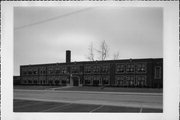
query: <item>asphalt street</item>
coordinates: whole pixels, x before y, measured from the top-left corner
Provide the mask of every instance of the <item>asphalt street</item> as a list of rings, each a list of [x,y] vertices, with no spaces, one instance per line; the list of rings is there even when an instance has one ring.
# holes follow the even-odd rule
[[[87,112],[97,112],[104,113],[102,112],[115,113],[151,113],[162,113],[163,110],[161,109],[143,108],[126,107],[114,106],[102,105],[84,104],[65,103],[57,102],[38,101],[30,100],[20,100],[14,99],[13,110],[15,112]]]
[[[19,90],[14,90],[14,99],[29,100],[45,101],[54,102],[72,103],[79,104],[85,104],[104,105],[119,106],[147,108],[155,108],[162,109],[163,105],[163,98],[162,93],[137,93],[133,93],[125,92],[127,93],[115,92],[92,92],[72,91],[65,91],[45,90],[23,90],[17,89]]]

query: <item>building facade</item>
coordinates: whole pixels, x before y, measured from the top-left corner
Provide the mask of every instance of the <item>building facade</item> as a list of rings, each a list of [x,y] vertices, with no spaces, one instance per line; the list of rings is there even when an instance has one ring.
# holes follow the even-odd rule
[[[20,66],[20,83],[23,85],[49,85],[64,86],[68,85],[75,86],[106,86],[127,87],[139,87],[158,88],[162,88],[163,86],[163,58],[137,59],[115,60],[97,61],[75,62],[71,62],[70,57],[71,52],[66,52],[66,63],[39,64],[35,65],[24,65]]]

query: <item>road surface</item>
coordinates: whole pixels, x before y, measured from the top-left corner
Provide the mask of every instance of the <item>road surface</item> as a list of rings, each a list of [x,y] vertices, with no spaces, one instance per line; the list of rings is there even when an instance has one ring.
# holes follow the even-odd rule
[[[31,100],[44,101],[59,102],[72,103],[85,104],[104,105],[119,106],[136,107],[151,108],[155,108],[162,109],[163,105],[163,100],[162,93],[132,93],[128,92],[124,93],[118,92],[96,92],[76,91],[66,91],[46,90],[25,90],[18,89],[14,90],[14,99]]]

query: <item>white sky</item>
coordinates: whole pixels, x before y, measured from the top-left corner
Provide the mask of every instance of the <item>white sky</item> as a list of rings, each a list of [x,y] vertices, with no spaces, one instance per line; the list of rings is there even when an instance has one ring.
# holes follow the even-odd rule
[[[80,7],[63,7],[59,8],[54,7],[50,8],[40,7],[20,7],[14,9],[14,75],[19,75],[19,69],[20,65],[33,64],[54,63],[61,62],[65,62],[65,50],[71,50],[72,57],[72,61],[87,61],[88,47],[92,42],[97,49],[101,42],[101,41],[105,40],[108,45],[109,49],[109,59],[113,59],[113,54],[119,51],[120,59],[139,58],[157,58],[163,57],[163,12],[161,8],[117,8],[113,7],[105,8],[101,7],[88,9]],[[47,21],[40,24],[29,25],[37,22],[47,20]],[[56,19],[50,19],[52,18],[58,18]],[[96,58],[99,56],[95,56]]]

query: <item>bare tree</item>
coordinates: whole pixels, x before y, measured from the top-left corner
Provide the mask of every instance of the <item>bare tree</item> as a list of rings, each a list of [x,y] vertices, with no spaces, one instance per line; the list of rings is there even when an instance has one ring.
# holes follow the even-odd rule
[[[91,61],[94,61],[95,60],[94,57],[95,56],[94,53],[93,43],[91,43],[88,49],[89,50],[89,54],[87,58]]]
[[[119,52],[115,53],[114,54],[114,60],[120,59],[119,58]]]
[[[97,51],[99,55],[99,59],[102,60],[106,60],[107,59],[109,50],[108,45],[107,45],[105,40],[103,41],[102,42],[100,46],[100,49],[98,50]]]
[[[94,49],[96,51],[99,57],[98,58],[98,59],[104,61],[102,60],[106,60],[109,54],[109,48],[105,40],[103,40],[100,45],[99,49],[95,49],[92,42],[91,44],[90,44],[88,49],[89,53],[88,54],[87,59],[91,61],[95,61],[95,56]],[[118,59],[118,57],[120,55],[116,55]]]

